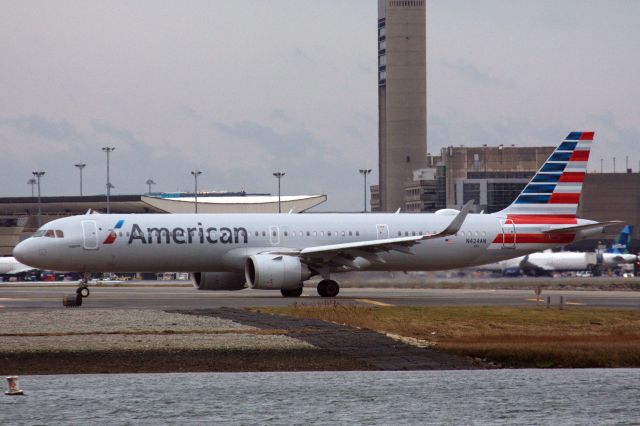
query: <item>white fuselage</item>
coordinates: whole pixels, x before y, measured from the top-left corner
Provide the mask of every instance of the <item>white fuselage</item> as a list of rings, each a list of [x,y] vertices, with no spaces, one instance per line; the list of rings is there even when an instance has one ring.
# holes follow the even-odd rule
[[[28,272],[33,270],[34,268],[28,266],[23,264],[18,261],[13,257],[0,257],[0,275],[14,275]]]
[[[592,252],[542,252],[505,260],[483,266],[479,269],[491,271],[503,271],[506,269],[513,269],[530,270],[537,269],[551,272],[578,271],[589,270],[600,265],[605,268],[614,268],[622,264],[628,264],[638,261],[638,256],[631,254],[625,254],[603,253],[599,259],[599,254]]]
[[[58,219],[42,227],[56,232],[51,236],[32,237],[19,244],[13,254],[24,263],[42,269],[83,272],[242,271],[249,256],[259,253],[295,251],[305,248],[417,235],[436,234],[450,223],[454,216],[433,214],[138,214],[109,215],[95,214]],[[353,262],[362,270],[440,270],[485,264],[519,256],[565,244],[556,238],[542,241],[519,243],[517,234],[545,236],[541,232],[563,225],[504,225],[504,218],[494,214],[469,214],[457,235],[421,241],[410,248],[413,253],[390,249],[377,254],[380,261],[373,261],[364,253]],[[578,240],[601,231],[597,228],[578,232],[570,240]],[[595,222],[578,219],[578,224],[591,224]],[[504,238],[508,234],[516,234],[516,238]]]

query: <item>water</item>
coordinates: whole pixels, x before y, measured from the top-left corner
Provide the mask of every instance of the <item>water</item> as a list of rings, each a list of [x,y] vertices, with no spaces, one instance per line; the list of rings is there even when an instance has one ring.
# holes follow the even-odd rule
[[[28,394],[23,397],[0,396],[0,425],[29,424],[208,424],[216,423],[239,424],[484,424],[637,424],[640,420],[640,369],[594,370],[505,370],[483,371],[391,372],[229,373],[83,375],[22,376],[19,385]]]

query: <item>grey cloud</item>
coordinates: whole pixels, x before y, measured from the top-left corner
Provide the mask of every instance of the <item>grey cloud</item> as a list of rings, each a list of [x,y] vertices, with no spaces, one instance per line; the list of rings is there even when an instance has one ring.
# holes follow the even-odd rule
[[[295,156],[299,156],[306,157],[318,155],[321,144],[312,134],[305,130],[295,130],[284,133],[280,133],[271,128],[252,121],[243,121],[231,125],[215,122],[214,127],[225,136],[235,139],[239,139],[254,142],[263,146],[268,152],[288,157]]]
[[[66,120],[54,121],[49,120],[40,115],[34,114],[30,115],[26,115],[10,118],[0,118],[0,126],[8,127],[23,135],[42,139],[66,142],[81,143],[86,141],[86,136],[80,132],[70,123]]]
[[[133,132],[127,129],[117,127],[108,122],[104,120],[94,119],[90,123],[93,130],[98,134],[106,135],[116,140],[118,140],[132,144],[142,144],[142,142],[134,136]]]
[[[458,61],[443,61],[443,64],[448,68],[456,72],[473,83],[499,88],[514,88],[515,84],[512,80],[505,78],[499,78],[481,70],[473,64],[458,58]]]

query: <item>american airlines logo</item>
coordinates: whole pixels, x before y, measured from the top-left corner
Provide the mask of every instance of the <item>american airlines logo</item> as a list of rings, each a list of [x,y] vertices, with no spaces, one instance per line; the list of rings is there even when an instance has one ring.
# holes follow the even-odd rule
[[[248,231],[243,227],[222,227],[218,228],[214,227],[204,227],[199,221],[197,226],[184,228],[180,227],[171,228],[167,227],[147,227],[145,231],[137,224],[133,224],[129,237],[128,244],[138,243],[145,244],[230,244],[248,243]]]
[[[105,240],[104,240],[103,244],[113,244],[115,241],[117,237],[117,230],[121,229],[124,224],[124,220],[120,219],[116,224],[113,230],[111,230],[109,234]]]

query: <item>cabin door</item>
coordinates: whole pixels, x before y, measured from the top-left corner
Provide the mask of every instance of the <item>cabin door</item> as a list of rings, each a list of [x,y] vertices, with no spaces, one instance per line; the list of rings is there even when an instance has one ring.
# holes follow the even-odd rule
[[[377,231],[377,239],[385,239],[389,238],[389,229],[387,225],[385,224],[378,224],[376,225]]]
[[[98,249],[98,245],[97,226],[95,221],[91,220],[82,221],[83,241],[83,248],[86,250],[94,250]]]
[[[278,245],[280,241],[279,231],[279,227],[277,226],[270,226],[269,229],[270,243],[273,245]]]
[[[516,249],[516,230],[514,221],[511,219],[505,219],[502,223],[502,249]]]

